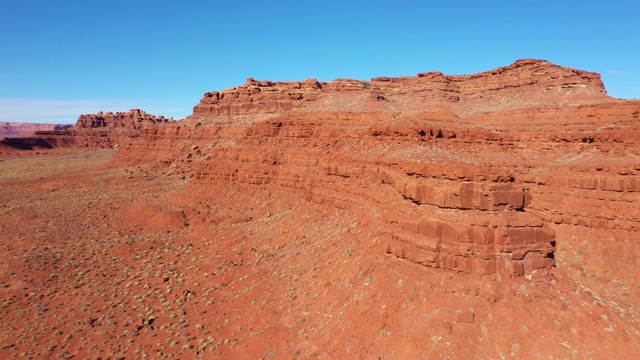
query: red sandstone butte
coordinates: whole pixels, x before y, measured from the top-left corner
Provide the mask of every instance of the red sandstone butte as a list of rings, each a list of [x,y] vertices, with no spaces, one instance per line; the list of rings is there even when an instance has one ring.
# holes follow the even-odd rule
[[[472,75],[447,75],[434,71],[396,78],[278,81],[247,79],[246,83],[227,90],[207,92],[188,118],[176,121],[134,110],[126,113],[82,115],[71,130],[46,132],[0,144],[0,184],[1,297],[0,357],[76,358],[359,358],[366,359],[463,358],[635,358],[640,348],[640,274],[638,270],[640,211],[640,101],[610,98],[598,74],[559,66],[543,60],[524,59],[511,65]],[[20,157],[31,149],[47,156]]]
[[[96,114],[80,115],[75,125],[46,129],[39,129],[25,137],[18,137],[8,138],[0,141],[0,154],[13,154],[20,153],[20,150],[36,150],[41,152],[56,148],[63,149],[108,149],[117,147],[132,140],[139,135],[140,130],[151,127],[160,126],[175,122],[172,118],[168,119],[163,116],[155,116],[139,109],[132,109],[127,112],[100,112]]]

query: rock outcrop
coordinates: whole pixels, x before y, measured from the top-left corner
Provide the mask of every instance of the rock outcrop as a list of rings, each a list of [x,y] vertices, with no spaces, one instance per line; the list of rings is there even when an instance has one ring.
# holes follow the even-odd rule
[[[19,153],[23,150],[78,149],[105,149],[114,148],[131,141],[138,136],[141,130],[153,127],[161,126],[175,122],[174,118],[168,119],[162,116],[156,116],[145,112],[139,109],[132,109],[127,112],[100,112],[96,114],[90,114],[80,115],[75,125],[61,126],[53,126],[49,129],[39,129],[25,137],[17,137],[0,141],[0,154],[10,154]]]
[[[509,66],[473,75],[445,75],[439,72],[420,73],[416,76],[395,78],[383,77],[373,78],[370,82],[350,79],[339,79],[328,83],[310,79],[298,82],[257,81],[249,77],[245,84],[219,92],[215,91],[206,93],[200,103],[194,107],[194,116],[240,115],[281,113],[299,108],[351,111],[362,111],[374,101],[384,102],[371,109],[402,112],[419,111],[431,111],[441,108],[460,117],[473,114],[536,107],[542,104],[546,106],[591,104],[609,99],[599,74],[561,67],[542,60],[522,59]],[[383,105],[386,101],[398,106],[396,109]],[[335,97],[345,98],[342,102]]]
[[[640,218],[637,207],[640,187],[637,140],[640,136],[640,102],[609,98],[598,74],[554,65],[546,61],[526,59],[505,67],[473,75],[445,75],[437,71],[399,78],[380,77],[367,81],[349,79],[321,82],[314,79],[280,82],[247,79],[246,83],[228,90],[207,92],[188,119],[176,122],[135,110],[126,113],[82,115],[71,131],[38,132],[38,144],[52,147],[109,148],[124,145],[116,160],[129,164],[155,161],[161,172],[191,177],[198,186],[209,188],[224,186],[225,192],[247,191],[246,187],[275,196],[292,196],[357,212],[366,225],[377,251],[425,266],[469,273],[521,275],[540,269],[549,269],[557,262],[556,247],[579,234],[586,236],[602,231],[624,244],[638,231]],[[193,213],[204,222],[208,212],[193,205]],[[628,249],[623,245],[616,248],[621,257]]]
[[[638,200],[638,150],[640,102],[610,99],[598,74],[561,67],[542,60],[520,60],[509,66],[478,74],[450,76],[435,72],[400,78],[379,77],[368,81],[341,79],[326,83],[310,79],[299,82],[258,81],[251,78],[243,85],[223,91],[206,93],[190,118],[171,127],[143,129],[140,137],[117,156],[122,162],[153,161],[161,153],[163,166],[171,166],[166,172],[187,174],[204,187],[224,184],[229,189],[250,187],[297,194],[313,201],[357,211],[370,230],[379,251],[426,266],[470,273],[520,275],[555,265],[556,244],[567,241],[567,233],[579,234],[605,228],[613,237],[630,240],[638,228],[639,214],[632,204]]]
[[[132,109],[127,112],[118,112],[114,113],[110,112],[100,112],[96,114],[92,114],[80,115],[73,129],[114,129],[137,130],[152,127],[159,124],[165,124],[173,121],[173,119],[168,119],[163,116],[155,116],[139,109]]]

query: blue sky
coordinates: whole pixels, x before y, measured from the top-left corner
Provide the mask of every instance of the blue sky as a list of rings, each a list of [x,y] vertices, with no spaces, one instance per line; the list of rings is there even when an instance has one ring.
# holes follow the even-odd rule
[[[157,115],[179,118],[188,116],[206,91],[225,89],[245,82],[247,77],[274,80],[301,80],[310,76],[325,81],[346,77],[366,80],[376,76],[405,76],[427,71],[441,71],[447,74],[470,74],[508,65],[520,58],[541,58],[560,65],[601,73],[609,94],[620,98],[640,98],[640,0],[527,1],[478,0],[458,1],[376,1],[236,0],[232,1],[94,0],[0,0],[0,121],[56,122],[73,123],[80,114],[101,111],[123,111],[136,107]]]

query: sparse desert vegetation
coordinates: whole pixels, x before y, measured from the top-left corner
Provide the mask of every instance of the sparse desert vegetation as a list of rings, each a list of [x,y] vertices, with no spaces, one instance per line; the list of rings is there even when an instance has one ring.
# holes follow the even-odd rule
[[[72,130],[42,134],[42,139],[54,149],[6,150],[0,161],[0,359],[235,359],[299,358],[412,359],[473,358],[499,359],[634,358],[640,349],[638,247],[638,123],[640,103],[608,98],[597,74],[558,67],[545,61],[521,60],[507,67],[471,76],[446,76],[437,72],[402,78],[378,78],[368,82],[344,79],[332,83],[253,81],[221,93],[207,93],[191,118],[176,122],[134,110],[127,113],[86,115]]]

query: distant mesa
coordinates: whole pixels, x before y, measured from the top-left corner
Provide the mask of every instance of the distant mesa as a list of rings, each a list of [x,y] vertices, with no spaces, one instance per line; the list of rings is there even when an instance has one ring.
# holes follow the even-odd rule
[[[73,125],[63,124],[54,124],[32,123],[4,122],[0,122],[0,138],[7,138],[32,136],[39,131],[54,131],[70,129]]]
[[[114,113],[110,112],[105,113],[101,111],[96,114],[81,115],[78,119],[74,127],[76,129],[96,129],[106,128],[121,129],[138,130],[150,127],[159,124],[165,124],[173,121],[173,118],[168,119],[163,116],[155,116],[139,109],[131,109],[127,112],[118,112]]]
[[[156,116],[139,109],[132,109],[127,112],[99,112],[95,114],[80,115],[75,125],[59,125],[37,126],[37,124],[26,124],[24,128],[30,130],[19,136],[14,130],[15,138],[0,140],[0,154],[18,153],[23,150],[80,149],[110,149],[129,142],[139,136],[140,131],[158,126],[174,123],[175,119],[162,116]]]

